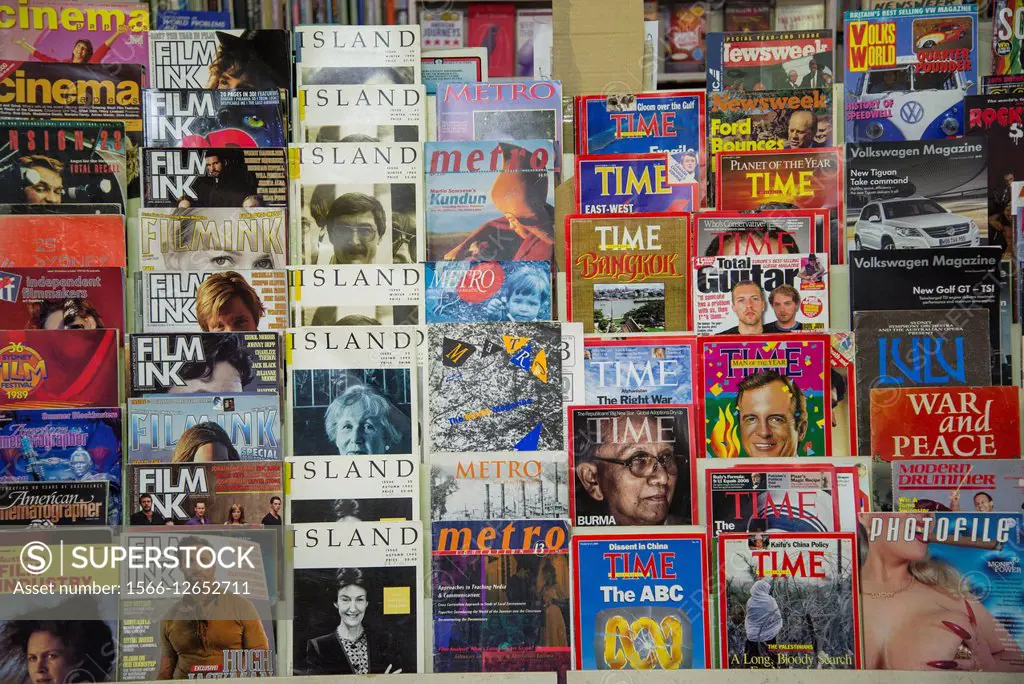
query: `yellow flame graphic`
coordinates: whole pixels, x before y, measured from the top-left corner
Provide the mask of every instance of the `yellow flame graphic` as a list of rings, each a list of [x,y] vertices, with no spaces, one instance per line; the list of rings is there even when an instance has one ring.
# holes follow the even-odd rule
[[[737,432],[737,427],[731,410],[724,410],[719,406],[718,411],[718,417],[712,429],[711,434],[710,448],[715,457],[722,458],[737,458],[740,454],[740,445]]]

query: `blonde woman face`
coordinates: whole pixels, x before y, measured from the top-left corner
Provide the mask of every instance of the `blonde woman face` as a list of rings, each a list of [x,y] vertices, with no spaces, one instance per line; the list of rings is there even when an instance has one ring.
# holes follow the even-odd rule
[[[926,559],[928,555],[928,547],[923,537],[925,520],[931,520],[930,524],[934,526],[934,514],[929,513],[907,514],[904,518],[914,519],[916,524],[916,533],[912,539],[907,541],[905,533],[907,523],[901,520],[897,539],[890,541],[886,540],[887,516],[874,515],[866,516],[870,530],[871,520],[877,517],[882,519],[882,534],[870,544],[871,553],[878,551],[893,559],[909,563]],[[931,536],[933,527],[929,527],[929,535]]]

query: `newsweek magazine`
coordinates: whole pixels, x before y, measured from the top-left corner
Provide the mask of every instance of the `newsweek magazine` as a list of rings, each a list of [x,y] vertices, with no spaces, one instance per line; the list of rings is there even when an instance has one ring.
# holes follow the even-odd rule
[[[862,636],[859,617],[857,536],[851,533],[777,533],[731,534],[719,536],[717,549],[718,611],[718,639],[720,651],[720,666],[724,669],[860,669]]]
[[[150,87],[160,89],[274,90],[281,89],[291,90],[291,34],[284,30],[230,30],[174,30],[149,32],[149,65]]]
[[[941,139],[965,133],[964,97],[978,92],[978,14],[976,5],[951,5],[935,7],[845,12],[846,66],[843,82],[846,117],[846,143]]]
[[[227,328],[232,330],[245,328],[259,331],[282,330],[288,326],[288,288],[286,271],[240,271],[227,270],[223,271],[144,271],[138,274],[140,296],[136,296],[136,330],[143,333],[170,332],[220,332]]]
[[[90,269],[46,268],[11,268],[0,272],[0,318],[8,329],[115,329],[125,336],[124,272],[115,266]]]
[[[423,530],[420,522],[349,522],[305,524],[295,526],[293,585],[296,619],[291,622],[291,655],[285,655],[294,675],[383,674],[399,671],[405,674],[424,672],[425,641],[422,626],[424,606]],[[338,638],[365,635],[366,659],[352,664]]]
[[[1011,513],[873,513],[860,515],[860,601],[864,625],[887,624],[890,630],[865,630],[864,667],[877,670],[959,670],[995,672],[1019,672],[1024,665],[1021,643],[1022,636],[1020,580],[1023,514],[1018,511]]]
[[[141,151],[143,184],[142,204],[144,208],[194,208],[227,207],[251,210],[266,207],[288,207],[288,172],[286,150],[282,148],[248,149],[229,148],[175,149],[146,148]]]
[[[432,522],[433,671],[439,673],[474,672],[559,672],[561,677],[570,667],[570,608],[569,525],[564,519],[492,519]]]
[[[497,141],[550,140],[554,142],[554,169],[556,176],[562,172],[562,90],[560,81],[523,81],[512,83],[469,83],[447,82],[437,85],[437,141]]]
[[[319,85],[299,88],[297,97],[298,107],[295,140],[299,142],[370,142],[393,143],[422,142],[426,140],[426,98],[423,86],[417,85]]]
[[[400,325],[415,325],[422,322],[423,300],[423,264],[408,263],[389,265],[366,265],[354,264],[327,266],[308,266],[288,268],[290,293],[291,319],[293,326]]]
[[[409,326],[356,325],[340,327],[313,327],[292,329],[286,335],[286,352],[288,360],[287,426],[288,453],[295,456],[350,455],[391,455],[414,454],[420,432],[417,426],[421,413],[417,389],[420,378],[417,365],[425,343],[425,334],[421,327]],[[349,429],[356,419],[372,421],[374,432]]]
[[[126,156],[129,145],[122,121],[44,121],[36,120],[0,120],[0,174],[5,180],[0,186],[0,204],[76,203],[83,204],[117,203],[122,214],[127,201],[128,167]]]
[[[397,26],[346,26],[340,25],[318,26],[294,26],[294,34],[298,86],[337,84],[419,84],[421,80],[421,66],[420,25],[412,24]]]
[[[707,37],[707,68],[709,93],[730,90],[745,91],[822,88],[830,89],[835,79],[833,30],[757,32],[709,33]]]
[[[385,520],[418,520],[420,515],[420,464],[417,456],[381,455],[331,456],[316,455],[305,457],[288,457],[285,464],[288,490],[285,524],[348,522],[377,522]]]
[[[0,376],[2,380],[0,408],[19,409],[49,408],[58,409],[117,406],[119,402],[120,388],[118,368],[119,333],[116,329],[36,330],[0,331]]]
[[[556,155],[551,140],[529,140],[512,143],[487,141],[428,142],[425,146],[426,166],[426,257],[432,261],[470,261],[553,260],[554,247]]]
[[[708,124],[709,130],[708,158],[711,165],[707,185],[711,198],[708,204],[714,206],[714,179],[718,151],[762,151],[830,147],[834,146],[832,89],[819,88],[803,90],[790,89],[752,92],[730,91],[709,94]]]
[[[702,190],[707,183],[707,167],[702,163],[707,157],[707,137],[705,133],[705,92],[701,90],[680,90],[651,93],[615,93],[607,95],[584,95],[575,97],[576,154],[629,154],[664,153],[667,157],[669,184],[696,182]]]
[[[919,388],[875,387],[870,393],[871,429],[871,453],[887,461],[914,458],[954,458],[963,462],[980,458],[1004,458],[1019,459],[1021,455],[1019,436],[1021,408],[1016,387],[957,387]]]
[[[699,210],[701,190],[697,182],[672,184],[669,177],[669,167],[664,154],[581,155],[575,158],[575,211],[580,214],[688,213]]]
[[[1021,42],[1023,38],[1020,29],[1024,4],[1018,0],[994,0],[992,12],[993,19],[992,58],[992,73],[997,76],[1006,75],[1018,75],[1024,72],[1024,65],[1021,61]]]
[[[432,454],[429,465],[430,496],[429,507],[431,520],[473,520],[507,518],[522,520],[544,518],[567,518],[569,509],[569,479],[567,461],[560,452],[535,451],[531,452],[514,451],[501,453],[456,453]]]
[[[105,522],[101,520],[100,525],[116,525],[121,523],[122,427],[122,411],[117,407],[92,409],[58,409],[12,410],[0,412],[0,443],[4,451],[4,464],[0,482],[98,482],[109,483]]]
[[[693,405],[695,401],[694,389],[697,369],[696,338],[688,336],[635,335],[623,336],[603,336],[589,335],[584,338],[585,401],[581,402],[592,406],[615,405]]]
[[[692,261],[693,303],[693,328],[697,335],[783,333],[827,330],[829,326],[829,271],[828,255],[824,253],[798,253],[794,254],[751,254],[741,256],[694,257]]]
[[[840,532],[839,496],[837,475],[834,467],[790,464],[775,466],[749,465],[745,463],[719,465],[720,460],[704,469],[707,507],[704,519],[712,537],[722,533],[745,532]]]
[[[140,397],[155,394],[235,393],[258,394],[275,394],[279,392],[283,382],[281,336],[272,332],[197,332],[193,333],[169,333],[137,334],[128,336],[128,358],[129,397]]]
[[[528,321],[545,321],[553,319],[551,263],[547,261],[439,261],[424,263],[425,323],[460,323],[493,322],[505,320]]]
[[[830,335],[831,339],[830,372],[832,416],[831,429],[833,442],[832,455],[839,457],[848,457],[857,454],[857,408],[855,402],[856,393],[855,352],[855,338],[852,332],[844,331],[833,331]]]
[[[871,454],[871,427],[870,392],[874,388],[946,387],[953,386],[984,386],[991,383],[988,311],[972,310],[970,316],[959,316],[959,309],[854,311],[852,321],[856,344],[856,389],[858,453]]]
[[[241,148],[282,147],[288,143],[287,118],[282,108],[280,93],[276,90],[162,90],[148,89],[143,91],[144,143],[147,147],[178,148],[235,147]]]
[[[280,398],[271,394],[206,393],[186,396],[162,395],[129,398],[127,406],[128,418],[126,460],[129,464],[177,463],[199,461],[273,461],[282,459]]]
[[[870,142],[846,145],[847,239],[849,249],[918,249],[944,247],[965,247],[989,244],[988,231],[982,228],[988,223],[986,196],[989,179],[987,167],[990,146],[983,136],[974,135],[959,139],[897,142]]]
[[[667,532],[649,527],[645,532],[629,531],[574,535],[572,540],[573,580],[573,622],[575,667],[586,670],[675,670],[712,668],[712,626],[710,618],[708,540],[703,532]]]
[[[693,256],[742,256],[754,254],[789,254],[803,252],[832,252],[828,243],[818,245],[818,239],[829,235],[823,229],[829,218],[829,210],[821,209],[813,210],[802,209],[798,210],[763,210],[756,213],[711,210],[692,215],[693,227],[691,231],[692,251]]]
[[[292,212],[291,250],[299,264],[408,264],[423,260],[423,150],[419,143],[363,143],[336,144],[305,143],[290,147]]]
[[[585,332],[680,332],[690,330],[688,277],[689,273],[690,215],[633,214],[626,216],[605,216],[569,215],[565,218],[566,311],[568,320],[583,322]]]
[[[0,526],[14,526],[26,528],[45,528],[61,526],[103,526],[108,524],[107,504],[109,483],[105,481],[84,481],[76,482],[65,481],[61,482],[0,482]]]
[[[757,212],[762,210],[817,209],[825,208],[830,211],[828,226],[820,226],[814,244],[831,244],[830,264],[845,264],[845,251],[840,228],[843,215],[843,151],[839,147],[756,152],[720,152],[717,157],[716,192],[719,210]]]
[[[996,459],[982,458],[959,461],[951,459],[920,458],[892,460],[893,503],[895,512],[918,513],[936,511],[968,512],[1019,511],[1024,505],[1024,463],[1019,459]]]
[[[0,268],[30,267],[91,268],[108,266],[125,267],[125,224],[123,215],[24,215],[13,214],[0,216],[0,241],[4,246],[0,259]]]
[[[652,405],[648,406],[568,406],[569,440],[569,467],[574,479],[570,495],[569,518],[575,527],[688,525],[696,518],[692,496],[693,474],[700,447],[695,429],[696,420],[694,407]]]
[[[287,234],[284,208],[264,208],[244,209],[219,207],[196,209],[143,209],[139,214],[137,234],[131,232],[129,240],[133,262],[140,271],[210,271],[223,269],[248,270],[283,269],[287,262]]]
[[[128,464],[126,478],[133,512],[128,518],[128,525],[190,525],[200,524],[257,526],[268,508],[272,497],[282,498],[282,461],[264,462],[222,462],[151,464]],[[147,496],[151,499],[148,508],[142,497]]]
[[[700,357],[702,361],[703,409],[705,428],[706,456],[710,458],[831,456],[831,403],[828,399],[830,388],[825,379],[829,363],[831,343],[828,335],[805,333],[779,335],[724,336],[698,339]],[[785,425],[777,425],[766,416],[770,404],[785,417]]]

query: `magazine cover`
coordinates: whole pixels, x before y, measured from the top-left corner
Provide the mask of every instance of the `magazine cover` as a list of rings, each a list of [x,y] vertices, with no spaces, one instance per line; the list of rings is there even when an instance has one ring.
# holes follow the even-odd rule
[[[272,90],[283,89],[290,90],[292,42],[290,32],[283,30],[188,30],[187,26],[181,30],[149,31],[149,74],[150,88],[162,89]],[[159,15],[169,14],[162,11]]]
[[[856,337],[856,389],[858,454],[871,454],[871,429],[870,392],[874,388],[946,387],[951,386],[984,386],[991,383],[988,311],[970,310],[971,316],[960,315],[957,309],[923,310],[857,311],[853,314],[853,331]]]
[[[652,530],[643,534],[627,532],[579,535],[572,539],[574,652],[576,668],[586,670],[658,670],[711,669],[711,634],[707,537],[703,533],[689,532],[668,533]]]
[[[0,452],[3,458],[2,482],[39,482],[92,481],[109,483],[105,522],[99,524],[117,525],[122,523],[121,507],[122,413],[120,408],[62,410],[58,409],[15,410],[0,412]]]
[[[119,215],[124,216],[124,209],[117,203],[98,203],[94,204],[74,203],[63,203],[57,204],[34,204],[14,203],[0,204],[0,216],[23,215],[57,215],[61,216],[70,215]]]
[[[972,460],[978,458],[1021,458],[1019,433],[1021,410],[1017,387],[951,387],[947,388],[877,387],[870,391],[871,435],[871,453],[888,461],[909,458],[951,458]]]
[[[552,260],[554,251],[554,220],[555,155],[551,140],[519,140],[515,143],[499,142],[429,142],[425,145],[426,163],[426,193],[427,259],[434,261],[459,261]]]
[[[425,303],[425,323],[471,323],[509,321],[545,321],[553,319],[551,263],[547,261],[439,261],[424,263]]]
[[[273,332],[247,333],[243,332],[130,334],[128,341],[129,396],[136,397],[165,393],[175,394],[216,393],[277,394],[283,383],[281,337]]]
[[[987,95],[990,94],[1019,94],[1024,93],[1024,73],[1019,74],[996,76],[982,76],[982,85],[979,94]]]
[[[413,456],[369,456],[361,454],[354,456],[329,456],[289,457],[285,459],[288,494],[286,524],[349,522],[378,522],[388,520],[418,520],[420,515],[420,466],[418,458]]]
[[[591,335],[584,338],[585,401],[581,402],[592,406],[615,405],[691,405],[695,404],[694,389],[697,362],[695,337],[685,336],[642,336],[600,337]]]
[[[720,152],[717,157],[716,190],[719,210],[750,211],[789,209],[828,209],[830,213],[827,231],[822,225],[814,244],[831,244],[830,264],[845,264],[845,251],[840,229],[843,212],[843,152],[839,147],[805,150],[781,150],[766,152]]]
[[[14,214],[0,216],[0,241],[4,246],[0,259],[0,268],[30,267],[91,268],[108,266],[125,267],[125,223],[123,215],[21,215]]]
[[[744,3],[725,5],[724,30],[729,33],[736,32],[744,32],[767,31],[771,29],[772,10],[771,6],[763,6],[758,3],[750,5]]]
[[[759,335],[765,333],[783,333],[825,330],[829,328],[829,261],[826,253],[795,253],[791,254],[752,254],[741,256],[694,257],[692,261],[693,303],[693,329],[698,335],[723,334]]]
[[[834,146],[832,88],[828,87],[794,90],[788,86],[783,89],[749,93],[741,90],[729,90],[719,93],[711,93],[708,114],[709,136],[708,156],[710,165],[707,187],[713,193],[714,175],[717,171],[717,153],[724,151],[762,151],[830,147]],[[715,205],[713,195],[708,205]]]
[[[846,179],[847,203],[846,226],[848,248],[874,250],[947,247],[967,247],[990,243],[987,230],[980,229],[989,222],[986,198],[989,177],[987,171],[989,145],[985,138],[977,135],[950,140],[891,142],[870,142],[846,145]]]
[[[1024,97],[1018,94],[1001,95],[979,95],[966,98],[965,103],[968,134],[985,136],[988,143],[988,174],[987,178],[988,194],[988,244],[1002,247],[1005,255],[1010,253],[1010,248],[1016,240],[1013,218],[1012,185],[1016,178],[1024,178],[1024,158],[1021,154],[1021,117],[1024,113]]]
[[[1000,293],[1002,276],[1000,272],[1000,250],[996,247],[965,247],[959,248],[889,250],[876,255],[866,251],[850,252],[849,282],[850,302],[852,311],[868,310],[872,311],[899,310],[958,309],[961,317],[970,317],[984,310],[988,312],[989,337],[992,355],[992,380],[982,384],[1011,384],[1012,368],[1003,369],[1003,355],[1009,356],[1010,349],[1003,349],[1001,337],[1003,325],[1000,313]]]
[[[996,672],[1019,672],[1024,665],[1022,649],[1021,597],[1019,591],[1024,515],[1019,511],[1012,513],[870,513],[861,515],[860,572],[860,602],[865,625],[889,624],[888,630],[865,630],[864,667],[877,670],[958,670]]]
[[[719,460],[705,469],[706,512],[704,521],[713,536],[723,533],[762,532],[831,532],[840,531],[839,495],[836,471],[830,466],[789,465],[763,466],[740,464],[719,465]]]
[[[978,73],[978,14],[976,5],[951,5],[947,6],[890,10],[853,11],[845,13],[846,67],[843,81],[846,116],[846,143],[940,139],[964,134],[964,97],[977,93]]]
[[[559,672],[561,677],[570,667],[571,656],[569,636],[570,606],[569,527],[565,520],[544,519],[536,520],[494,519],[452,522],[440,521],[432,522],[433,672],[441,673],[472,672]]]
[[[47,408],[59,409],[118,406],[120,391],[118,376],[118,331],[113,329],[77,329],[73,330],[27,329],[0,331],[0,392],[0,408],[23,409]]]
[[[162,90],[143,90],[144,144],[148,147],[177,148],[237,148],[282,147],[288,143],[287,118],[282,108],[281,95],[278,90],[206,90],[192,89]]]
[[[162,31],[170,31],[175,32],[188,30],[221,29],[229,29],[231,25],[231,11],[214,11],[160,10],[156,17],[156,28]]]
[[[847,331],[834,331],[830,333],[831,341],[830,370],[832,419],[831,424],[832,444],[832,455],[839,457],[855,456],[858,452],[857,430],[856,382],[855,363],[856,355],[854,334]]]
[[[292,621],[292,675],[317,675],[415,673],[424,671],[423,597],[427,591],[424,585],[422,525],[417,522],[341,522],[300,525],[296,527],[293,578],[295,614],[303,618]],[[341,638],[365,644],[365,657],[349,659]]]
[[[428,447],[430,452],[471,452],[561,450],[564,443],[564,429],[561,325],[557,323],[502,322],[473,324],[436,324],[428,327],[427,358]]]
[[[898,512],[921,513],[933,511],[971,512],[1018,511],[1024,507],[1024,463],[1019,459],[1006,459],[972,458],[965,462],[946,459],[917,458],[892,460],[893,509]]]
[[[691,490],[696,457],[699,452],[693,407],[651,406],[630,406],[568,407],[569,437],[569,467],[574,476],[568,516],[575,527],[685,525],[694,523],[695,513]]]
[[[575,160],[575,184],[576,196],[575,211],[580,214],[688,213],[699,210],[701,190],[698,182],[672,184],[669,175],[669,166],[664,154],[578,155]]]
[[[287,264],[285,213],[284,208],[258,208],[250,209],[214,208],[192,209],[143,209],[139,215],[138,237],[131,235],[135,248],[131,253],[141,271],[210,271],[223,269],[252,270],[282,269]]]
[[[704,2],[678,0],[664,7],[662,26],[663,34],[658,42],[664,46],[664,72],[671,74],[678,73],[700,73],[705,65],[705,38],[708,26],[709,6]]]
[[[423,51],[421,59],[422,81],[426,89],[426,95],[436,95],[438,87],[444,81],[472,82],[487,82],[489,78],[489,64],[487,48],[482,47],[434,48]]]
[[[1024,4],[1019,0],[995,0],[992,11],[993,19],[992,69],[993,75],[1016,75],[1024,73],[1024,64],[1021,60],[1021,42],[1024,37],[1021,30],[1022,15],[1024,17]]]
[[[633,214],[629,216],[602,216],[570,215],[566,217],[565,247],[567,314],[569,320],[583,322],[585,332],[681,332],[690,330],[688,273],[690,237],[690,215]]]
[[[856,535],[849,533],[794,533],[723,534],[718,541],[719,626],[720,665],[724,669],[858,669],[862,668]]]
[[[75,203],[84,204],[116,203],[123,214],[127,196],[128,166],[126,159],[128,145],[124,124],[118,121],[44,121],[37,117],[32,120],[0,120],[0,195],[0,203],[50,204],[59,205]]]
[[[132,464],[127,466],[127,483],[133,509],[128,521],[128,525],[234,525],[253,526],[261,524],[261,513],[270,514],[273,498],[280,503],[282,494],[282,463],[278,461],[262,462],[180,463],[153,465]]]
[[[707,71],[709,92],[736,91],[784,90],[822,88],[831,89],[835,78],[834,51],[834,38],[832,30],[761,32],[710,33],[707,37]]]
[[[562,90],[560,81],[522,81],[514,83],[483,83],[447,82],[437,85],[437,141],[486,141],[552,140],[554,144],[554,168],[556,175],[562,171]]]
[[[420,25],[412,24],[387,26],[334,25],[322,26],[294,26],[294,37],[298,85],[347,84],[421,84],[421,66]]]
[[[136,330],[145,333],[170,332],[225,332],[282,330],[288,326],[288,299],[287,274],[284,270],[268,271],[146,271],[139,273],[141,297],[136,297]]]
[[[8,329],[33,329],[54,330],[77,329],[117,329],[123,338],[125,331],[124,277],[122,269],[114,267],[88,269],[52,268],[10,268],[0,272],[0,318]]]
[[[423,85],[389,85],[383,83],[370,85],[319,85],[298,88],[298,109],[295,140],[299,142],[369,142],[392,143],[422,142],[426,140],[426,95]]]
[[[292,250],[301,264],[366,264],[415,263],[421,260],[423,247],[423,155],[420,143],[389,144],[360,142],[340,144],[302,144],[291,147],[291,188],[293,213]]]
[[[828,367],[831,343],[827,335],[802,333],[797,335],[726,336],[699,339],[703,389],[703,412],[705,423],[706,456],[710,458],[832,456],[831,435],[831,402],[825,399],[830,389],[825,382],[825,372]]]
[[[288,207],[288,171],[285,150],[281,148],[251,149],[225,148],[190,149],[165,149],[147,148],[142,150],[142,165],[143,185],[142,204],[146,209],[172,207],[181,209],[219,207],[243,208],[250,211],[265,207]]]
[[[207,393],[176,397],[171,395],[128,398],[127,463],[134,464],[176,463],[215,461],[272,461],[282,459],[280,398],[273,394]]]
[[[47,528],[59,526],[104,526],[108,524],[108,491],[109,485],[108,481],[54,482],[25,482],[0,482],[0,526],[12,526],[26,528]]]
[[[430,519],[435,520],[475,520],[505,518],[522,520],[542,518],[567,518],[569,509],[568,466],[562,452],[535,451],[494,453],[433,454],[429,463],[430,501]]]
[[[785,254],[815,252],[832,252],[827,242],[828,232],[823,229],[830,217],[827,209],[800,209],[796,210],[760,210],[756,214],[733,211],[706,211],[693,215],[692,244],[693,256],[741,256],[757,254]],[[823,244],[817,244],[820,237],[827,238]]]
[[[415,325],[422,322],[424,264],[412,263],[389,265],[363,265],[353,264],[320,267],[308,266],[289,268],[288,273],[291,298],[291,319],[294,326],[379,325]]]
[[[605,95],[585,95],[575,97],[576,155],[665,153],[668,163],[669,184],[696,183],[703,189],[707,181],[707,170],[703,162],[708,155],[705,127],[705,92],[701,90],[681,90],[652,93],[616,93]]]

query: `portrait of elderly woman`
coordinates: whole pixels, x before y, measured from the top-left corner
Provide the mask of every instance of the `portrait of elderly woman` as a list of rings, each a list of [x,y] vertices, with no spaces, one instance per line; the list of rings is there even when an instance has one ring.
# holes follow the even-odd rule
[[[410,419],[374,388],[356,385],[351,387],[332,401],[325,414],[325,430],[341,455],[404,453],[410,452],[409,437],[411,429]]]

